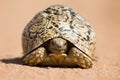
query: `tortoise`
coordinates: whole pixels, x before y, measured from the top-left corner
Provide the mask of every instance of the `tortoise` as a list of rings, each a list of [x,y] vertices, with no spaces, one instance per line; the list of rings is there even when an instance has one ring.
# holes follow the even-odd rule
[[[52,5],[46,9],[36,14],[33,18],[26,26],[23,32],[22,37],[22,43],[23,53],[24,55],[22,61],[23,59],[24,64],[35,66],[52,66],[69,67],[73,67],[90,68],[92,67],[94,54],[95,48],[95,43],[96,45],[95,38],[95,33],[91,27],[86,21],[79,13],[75,11],[71,8],[61,5]]]

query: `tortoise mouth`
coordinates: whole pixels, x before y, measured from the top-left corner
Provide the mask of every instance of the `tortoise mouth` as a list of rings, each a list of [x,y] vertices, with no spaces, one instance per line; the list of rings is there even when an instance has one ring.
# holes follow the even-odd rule
[[[66,53],[66,50],[65,49],[57,48],[52,48],[54,51],[54,53]]]

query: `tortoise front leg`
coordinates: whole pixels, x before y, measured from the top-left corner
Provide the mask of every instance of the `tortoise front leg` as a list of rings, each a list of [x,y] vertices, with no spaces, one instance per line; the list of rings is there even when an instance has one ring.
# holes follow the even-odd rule
[[[30,65],[37,65],[43,62],[47,54],[45,48],[43,47],[41,47],[37,49],[32,52],[24,57],[23,60],[24,63]]]
[[[84,68],[88,68],[92,67],[92,61],[86,54],[82,52],[78,49],[76,47],[72,47],[69,52],[69,55],[68,55],[72,62],[79,66],[80,67]]]

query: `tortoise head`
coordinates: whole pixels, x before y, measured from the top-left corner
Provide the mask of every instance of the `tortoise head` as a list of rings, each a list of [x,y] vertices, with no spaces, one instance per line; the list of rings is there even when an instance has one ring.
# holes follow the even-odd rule
[[[61,38],[53,38],[52,41],[51,39],[48,47],[50,48],[48,48],[50,52],[55,53],[61,53],[62,52],[63,53],[67,51],[67,41]]]

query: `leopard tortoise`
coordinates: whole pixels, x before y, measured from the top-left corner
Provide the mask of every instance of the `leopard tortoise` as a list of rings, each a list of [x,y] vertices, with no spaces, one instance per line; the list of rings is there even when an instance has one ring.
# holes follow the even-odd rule
[[[53,5],[38,13],[26,26],[23,32],[22,36],[22,40],[23,54],[24,54],[23,59],[22,59],[24,63],[30,65],[49,66],[55,66],[74,67],[75,66],[83,68],[88,68],[92,67],[93,62],[93,58],[95,49],[95,43],[96,45],[95,38],[95,33],[91,27],[85,20],[84,18],[79,15],[79,13],[68,7],[60,5]]]

